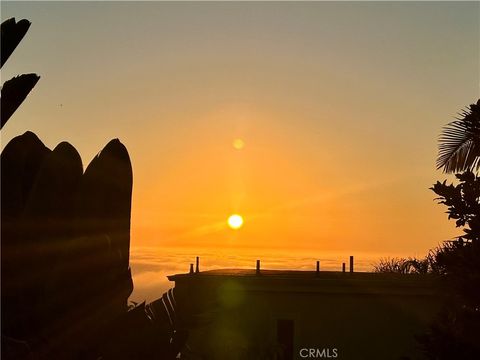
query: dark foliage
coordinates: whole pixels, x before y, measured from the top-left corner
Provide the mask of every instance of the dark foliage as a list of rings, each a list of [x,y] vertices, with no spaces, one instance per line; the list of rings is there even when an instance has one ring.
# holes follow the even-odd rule
[[[466,171],[465,173],[455,175],[460,182],[458,185],[451,184],[447,185],[445,180],[443,183],[438,182],[431,188],[438,196],[439,203],[447,206],[448,218],[456,220],[456,226],[463,228],[464,234],[457,239],[461,243],[466,242],[479,241],[480,237],[480,178],[470,171]]]
[[[52,152],[32,133],[28,132],[10,141],[1,154],[1,184],[2,200],[1,204],[2,328],[2,335],[21,341],[26,341],[37,357],[62,359],[87,358],[80,350],[90,348],[97,338],[111,322],[127,312],[127,301],[133,287],[128,261],[132,180],[132,172],[128,152],[118,140],[112,140],[90,165],[84,175],[80,157],[75,149],[69,143],[61,143]]]
[[[115,138],[91,161],[84,174],[80,157],[74,147],[63,141],[52,152],[31,131],[12,139],[1,154],[1,208],[2,358],[9,359],[174,359],[184,349],[189,329],[203,322],[202,316],[189,301],[177,301],[172,289],[151,304],[137,306],[129,311],[127,301],[133,287],[129,264],[131,195],[133,179],[132,169],[127,149]]]
[[[373,265],[373,271],[379,273],[386,273],[409,274],[417,274],[438,273],[437,265],[436,264],[435,259],[437,248],[428,253],[427,256],[422,259],[414,258],[411,257],[407,258],[384,258],[380,259],[377,263]]]
[[[439,203],[446,205],[449,218],[456,220],[456,226],[463,228],[463,234],[454,240],[446,242],[436,254],[435,260],[438,271],[442,276],[443,282],[443,290],[447,296],[444,309],[441,313],[428,334],[419,338],[429,359],[441,360],[454,359],[472,360],[480,358],[480,228],[479,224],[480,212],[480,178],[470,171],[455,175],[459,181],[457,185],[438,182],[431,188],[438,196]]]
[[[8,59],[27,32],[31,24],[28,20],[24,19],[16,22],[15,18],[10,18],[10,19],[3,21],[0,27],[1,35],[0,43],[1,41],[0,66],[3,66],[7,59]]]
[[[133,176],[128,150],[117,138],[113,140],[91,161],[84,174],[80,156],[74,147],[63,141],[53,151],[47,148],[33,132],[28,132],[9,141],[1,155],[1,303],[2,335],[1,358],[9,360],[23,360],[64,359],[93,360],[176,359],[185,345],[189,328],[202,322],[188,303],[179,304],[172,289],[151,304],[128,308],[127,301],[133,287],[129,264],[131,203]],[[3,85],[1,96],[1,127],[5,124],[40,78],[33,73],[16,77]],[[17,23],[11,18],[1,25],[2,66],[25,34],[30,24],[26,19]]]
[[[196,319],[197,314],[190,312],[191,308],[177,301],[175,295],[175,289],[171,289],[160,298],[149,304],[142,303],[136,306],[109,326],[108,338],[101,338],[97,353],[103,360],[136,359],[176,359],[184,348],[188,337],[188,330],[199,323]]]
[[[35,74],[24,74],[15,77],[5,82],[1,90],[0,128],[2,128],[25,99],[41,77]]]
[[[1,90],[0,106],[0,129],[4,126],[13,114],[25,99],[41,77],[35,74],[24,74],[16,77],[9,80],[4,83]],[[25,35],[32,23],[24,19],[16,22],[14,17],[3,22],[0,27],[1,31],[1,54],[0,52],[1,62],[0,66],[1,68]]]

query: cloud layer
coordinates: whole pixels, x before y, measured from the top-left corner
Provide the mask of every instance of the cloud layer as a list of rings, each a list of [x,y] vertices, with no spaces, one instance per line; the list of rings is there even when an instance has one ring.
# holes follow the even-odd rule
[[[160,297],[167,289],[175,285],[166,279],[168,275],[188,272],[190,265],[195,263],[196,256],[200,257],[200,271],[224,268],[254,268],[257,258],[261,260],[262,268],[269,269],[314,270],[316,265],[316,261],[321,260],[321,270],[337,271],[341,270],[342,261],[348,263],[349,255],[355,255],[355,271],[371,271],[372,265],[384,254],[353,254],[324,252],[310,252],[290,250],[236,249],[210,249],[206,248],[200,249],[140,247],[133,247],[131,251],[131,265],[134,281],[134,291],[130,299],[135,302],[150,301]]]

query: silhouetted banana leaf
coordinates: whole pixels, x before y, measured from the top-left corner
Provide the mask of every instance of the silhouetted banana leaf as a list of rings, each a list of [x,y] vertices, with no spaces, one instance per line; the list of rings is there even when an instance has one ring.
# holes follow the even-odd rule
[[[74,201],[83,172],[81,159],[76,149],[68,143],[62,142],[51,152],[46,156],[36,176],[35,182],[29,194],[23,214],[24,242],[32,244],[30,248],[23,247],[25,253],[30,250],[30,260],[27,268],[31,285],[31,307],[34,311],[31,315],[30,327],[32,330],[45,328],[49,325],[57,322],[65,313],[70,304],[64,295],[70,283],[70,279],[66,278],[65,266],[68,261],[66,256],[73,233],[74,217]]]
[[[474,170],[480,168],[480,99],[476,104],[472,104],[469,109],[462,111],[459,118],[445,126],[439,140],[439,152],[437,160],[437,169],[443,168],[444,172],[450,173],[455,172],[461,172],[467,170]]]
[[[157,329],[163,333],[167,330],[171,339],[170,342],[173,354],[177,354],[185,350],[188,337],[188,332],[194,328],[204,326],[211,323],[214,319],[217,308],[215,304],[201,305],[197,304],[193,298],[185,299],[177,299],[175,288],[173,288],[164,293],[162,297],[145,306],[147,315],[151,318]]]
[[[39,171],[45,159],[51,152],[38,138],[33,132],[28,132],[14,138],[6,146],[1,155],[1,278],[2,290],[1,294],[2,306],[2,332],[12,337],[21,339],[32,331],[29,321],[30,315],[25,309],[31,310],[30,289],[29,283],[31,278],[30,266],[32,254],[31,245],[25,238],[25,224],[23,216],[28,199]]]
[[[178,301],[175,294],[175,289],[173,288],[164,293],[162,297],[146,305],[147,313],[151,315],[152,319],[159,324],[163,324],[163,327],[168,327],[176,331],[183,329],[190,329],[208,324],[213,320],[217,305],[213,303],[205,305],[206,304],[197,304],[194,299],[182,299]]]
[[[108,301],[115,301],[104,311],[114,317],[127,312],[128,298],[132,290],[129,282],[123,282],[126,287],[118,289],[115,299],[111,298],[112,294],[106,290],[114,287],[129,269],[130,221],[133,174],[128,152],[122,143],[116,139],[109,142],[104,148],[89,164],[81,180],[76,202],[76,219],[74,239],[75,244],[72,248],[71,256],[78,268],[72,267],[71,275],[72,283],[83,284],[85,297],[94,297],[100,293],[108,294]]]
[[[21,104],[36,84],[40,78],[37,74],[25,74],[17,76],[5,82],[1,90],[1,98],[0,121],[0,127],[1,129]]]
[[[105,339],[100,339],[99,354],[103,360],[152,359],[162,359],[167,360],[176,358],[184,346],[188,336],[188,329],[176,329],[174,325],[177,317],[173,290],[170,290],[159,299],[147,305],[143,303],[136,306],[123,316],[116,321],[107,332],[109,337]]]
[[[102,360],[153,359],[159,359],[166,360],[175,359],[182,353],[187,350],[186,344],[189,332],[192,328],[206,324],[205,318],[212,319],[205,309],[199,311],[199,307],[180,305],[175,296],[175,289],[170,289],[160,298],[148,304],[143,303],[136,306],[114,323],[107,332],[108,336],[104,339],[99,339],[99,354]]]
[[[125,146],[117,139],[112,139],[92,160],[86,169],[82,179],[78,202],[78,226],[79,236],[85,236],[105,234],[110,237],[114,250],[120,254],[121,259],[118,265],[125,271],[129,266],[131,200],[133,181],[133,173],[129,155]]]
[[[6,20],[2,23],[0,27],[1,33],[1,42],[0,67],[3,65],[23,38],[28,30],[31,24],[27,19],[23,19],[18,22],[16,22],[15,18],[11,18]]]

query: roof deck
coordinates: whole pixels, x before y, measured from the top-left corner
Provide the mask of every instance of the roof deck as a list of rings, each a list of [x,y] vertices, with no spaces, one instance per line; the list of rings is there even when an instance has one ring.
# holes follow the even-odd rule
[[[246,291],[293,292],[336,293],[393,294],[434,295],[437,288],[437,277],[427,274],[404,274],[363,272],[311,271],[285,270],[262,270],[258,272],[254,269],[219,269],[193,273],[177,274],[168,276],[169,280],[175,282],[176,287],[190,286],[209,287],[214,287],[228,282],[240,284],[242,289]]]

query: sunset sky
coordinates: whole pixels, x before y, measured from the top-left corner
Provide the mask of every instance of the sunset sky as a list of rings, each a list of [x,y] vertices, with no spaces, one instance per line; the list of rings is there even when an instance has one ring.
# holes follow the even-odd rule
[[[32,22],[29,32],[2,69],[2,83],[18,73],[38,72],[42,79],[2,131],[2,149],[10,139],[31,129],[50,149],[65,139],[79,150],[85,167],[111,138],[118,138],[128,147],[134,170],[132,221],[132,246],[292,248],[306,250],[382,252],[420,254],[459,233],[447,219],[445,208],[435,203],[430,185],[447,177],[435,168],[437,139],[443,125],[452,120],[458,111],[479,98],[479,76],[480,3],[437,2],[415,3],[344,2],[256,3],[228,2],[194,3],[130,2],[1,2],[2,18],[26,18]],[[227,226],[227,218],[234,213],[244,216],[244,225],[236,231]]]

